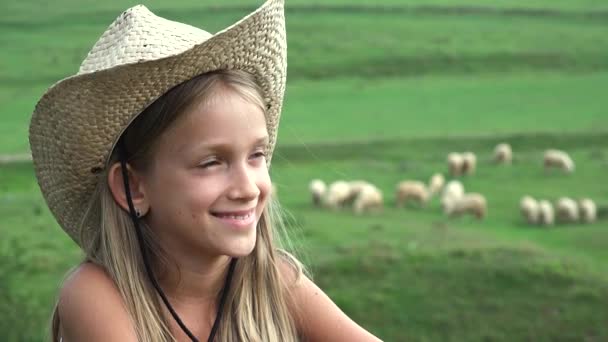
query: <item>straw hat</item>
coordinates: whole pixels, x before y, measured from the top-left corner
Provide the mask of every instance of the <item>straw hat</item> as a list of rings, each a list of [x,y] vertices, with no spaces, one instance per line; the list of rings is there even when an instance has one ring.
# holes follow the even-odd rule
[[[30,124],[29,137],[35,171],[43,195],[51,211],[61,226],[75,242],[82,246],[81,233],[83,229],[97,229],[100,215],[96,207],[87,212],[93,200],[92,195],[117,140],[130,122],[149,105],[171,88],[202,73],[220,69],[238,69],[253,73],[261,87],[267,108],[266,119],[270,139],[269,156],[274,147],[286,81],[286,41],[283,0],[268,0],[262,6],[233,25],[213,35],[198,28],[158,17],[141,5],[130,8],[119,16],[102,35],[83,62],[77,74],[59,81],[45,93],[35,107]]]

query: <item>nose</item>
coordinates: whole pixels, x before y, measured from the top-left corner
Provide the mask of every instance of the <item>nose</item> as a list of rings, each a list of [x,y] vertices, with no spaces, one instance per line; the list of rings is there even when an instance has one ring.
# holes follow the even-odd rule
[[[246,165],[241,165],[233,167],[231,174],[230,187],[228,193],[228,198],[232,200],[247,201],[254,200],[259,196],[260,190],[256,183],[256,175],[254,170]]]

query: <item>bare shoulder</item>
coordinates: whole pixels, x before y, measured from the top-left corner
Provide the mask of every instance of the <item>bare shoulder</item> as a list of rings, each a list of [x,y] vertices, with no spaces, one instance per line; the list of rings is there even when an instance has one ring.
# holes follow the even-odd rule
[[[283,265],[279,267],[282,274],[287,280],[290,285],[289,287],[291,303],[291,310],[296,320],[299,332],[310,342],[321,341],[374,341],[381,341],[347,316],[314,282],[304,274],[300,273],[298,274],[290,264],[283,260]]]
[[[75,270],[66,280],[60,291],[58,306],[62,336],[64,341],[107,341],[111,340],[136,341],[136,335],[132,325],[131,320],[118,289],[111,278],[100,266],[90,263],[84,263]]]

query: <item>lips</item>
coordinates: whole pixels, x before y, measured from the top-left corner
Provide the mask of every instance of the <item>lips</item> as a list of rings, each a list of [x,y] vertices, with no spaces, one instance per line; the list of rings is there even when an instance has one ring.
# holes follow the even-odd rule
[[[247,209],[249,210],[231,211],[219,211],[211,212],[212,215],[217,217],[220,218],[232,219],[241,220],[245,220],[247,219],[254,214],[255,209]]]
[[[248,229],[254,225],[255,219],[255,209],[248,209],[250,210],[230,211],[219,211],[211,212],[211,214],[225,224],[226,224],[233,229]]]

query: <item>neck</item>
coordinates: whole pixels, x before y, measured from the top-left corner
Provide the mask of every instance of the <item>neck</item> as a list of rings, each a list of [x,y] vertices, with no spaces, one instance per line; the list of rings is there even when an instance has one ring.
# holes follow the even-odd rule
[[[218,256],[210,258],[203,258],[196,260],[184,260],[172,255],[169,264],[162,267],[157,267],[158,281],[166,296],[171,299],[172,303],[185,306],[194,305],[198,305],[202,303],[214,304],[220,291],[224,285],[229,265],[231,258],[227,256]]]

